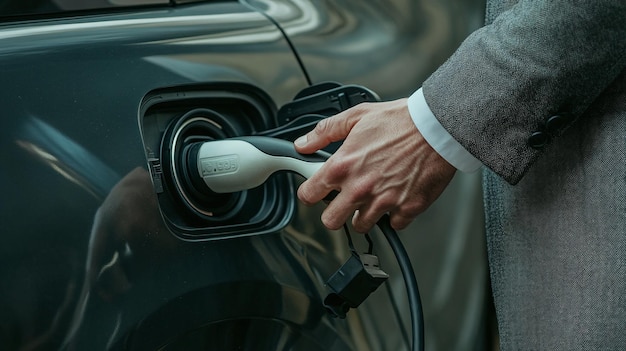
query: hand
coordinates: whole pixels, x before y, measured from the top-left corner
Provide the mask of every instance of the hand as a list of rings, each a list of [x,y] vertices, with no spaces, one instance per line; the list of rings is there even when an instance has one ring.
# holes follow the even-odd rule
[[[332,117],[320,121],[314,130],[295,141],[296,151],[307,154],[314,152],[335,141],[344,140],[343,144],[318,172],[302,184],[298,190],[298,198],[307,205],[317,203],[334,190],[341,192],[328,205],[322,215],[322,222],[329,229],[339,229],[353,213],[352,222],[355,231],[364,233],[371,229],[385,213],[389,213],[392,227],[397,230],[405,228],[441,194],[457,170],[431,148],[415,126],[408,111],[406,98],[394,101],[378,103],[363,103]]]

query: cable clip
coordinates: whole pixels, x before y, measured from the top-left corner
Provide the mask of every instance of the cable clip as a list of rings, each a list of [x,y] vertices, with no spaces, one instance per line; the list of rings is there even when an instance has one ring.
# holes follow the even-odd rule
[[[324,300],[324,306],[331,315],[343,319],[350,308],[356,308],[390,276],[380,268],[378,256],[372,255],[373,243],[368,234],[364,235],[369,244],[368,253],[358,254],[353,245],[347,226],[343,225],[349,244],[351,253],[351,257],[327,280],[326,284],[332,292]]]

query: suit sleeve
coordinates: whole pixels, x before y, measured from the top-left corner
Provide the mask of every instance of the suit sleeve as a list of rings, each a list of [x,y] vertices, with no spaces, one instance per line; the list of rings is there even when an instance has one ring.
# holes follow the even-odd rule
[[[559,135],[578,118],[626,66],[626,1],[585,1],[523,0],[497,17],[493,22],[470,35],[450,58],[423,83],[423,92],[428,105],[443,127],[468,151],[511,184],[517,183],[540,154],[544,145]]]

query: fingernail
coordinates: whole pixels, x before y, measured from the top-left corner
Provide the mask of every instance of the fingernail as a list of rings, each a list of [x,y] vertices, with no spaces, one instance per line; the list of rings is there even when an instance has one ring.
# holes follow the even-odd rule
[[[301,147],[305,146],[305,145],[307,142],[307,135],[303,135],[295,140],[294,143],[296,146]]]

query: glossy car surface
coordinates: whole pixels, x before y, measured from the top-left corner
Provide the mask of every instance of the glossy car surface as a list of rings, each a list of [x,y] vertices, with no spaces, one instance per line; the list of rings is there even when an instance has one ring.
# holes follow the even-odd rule
[[[327,80],[369,87],[385,100],[409,95],[481,20],[482,4],[400,0],[388,2],[343,1],[251,0],[247,1],[182,1],[174,5],[155,2],[116,7],[105,1],[88,9],[58,6],[53,10],[0,12],[0,99],[2,106],[0,117],[0,194],[0,350],[100,350],[204,349],[217,350],[395,350],[407,348],[398,320],[408,323],[406,314],[393,306],[404,301],[403,288],[394,260],[380,235],[372,234],[384,268],[392,275],[390,291],[382,288],[344,320],[331,317],[321,304],[328,291],[323,283],[350,255],[343,234],[326,230],[318,220],[324,204],[307,209],[294,199],[298,177],[281,175],[260,190],[245,195],[246,210],[232,218],[198,214],[186,208],[162,171],[163,138],[169,127],[191,110],[219,114],[218,128],[228,136],[256,134],[280,126],[275,113],[307,86]],[[427,318],[440,312],[432,301],[458,307],[459,314],[481,321],[483,314],[466,311],[482,307],[485,276],[480,249],[447,251],[448,243],[416,241],[416,235],[406,234],[406,245],[415,252],[441,250],[441,256],[454,255],[452,273],[436,263],[421,269]],[[475,178],[460,179],[428,216],[406,231],[454,232],[440,218],[450,217],[473,224],[462,231],[466,239],[480,227],[480,210],[459,216],[444,209],[477,199]],[[446,274],[457,274],[461,265],[469,282],[479,281],[474,300],[440,296],[452,290],[435,283]],[[455,330],[471,344],[480,332],[459,326]],[[431,329],[431,348],[446,347]],[[415,266],[428,262],[415,256]]]

